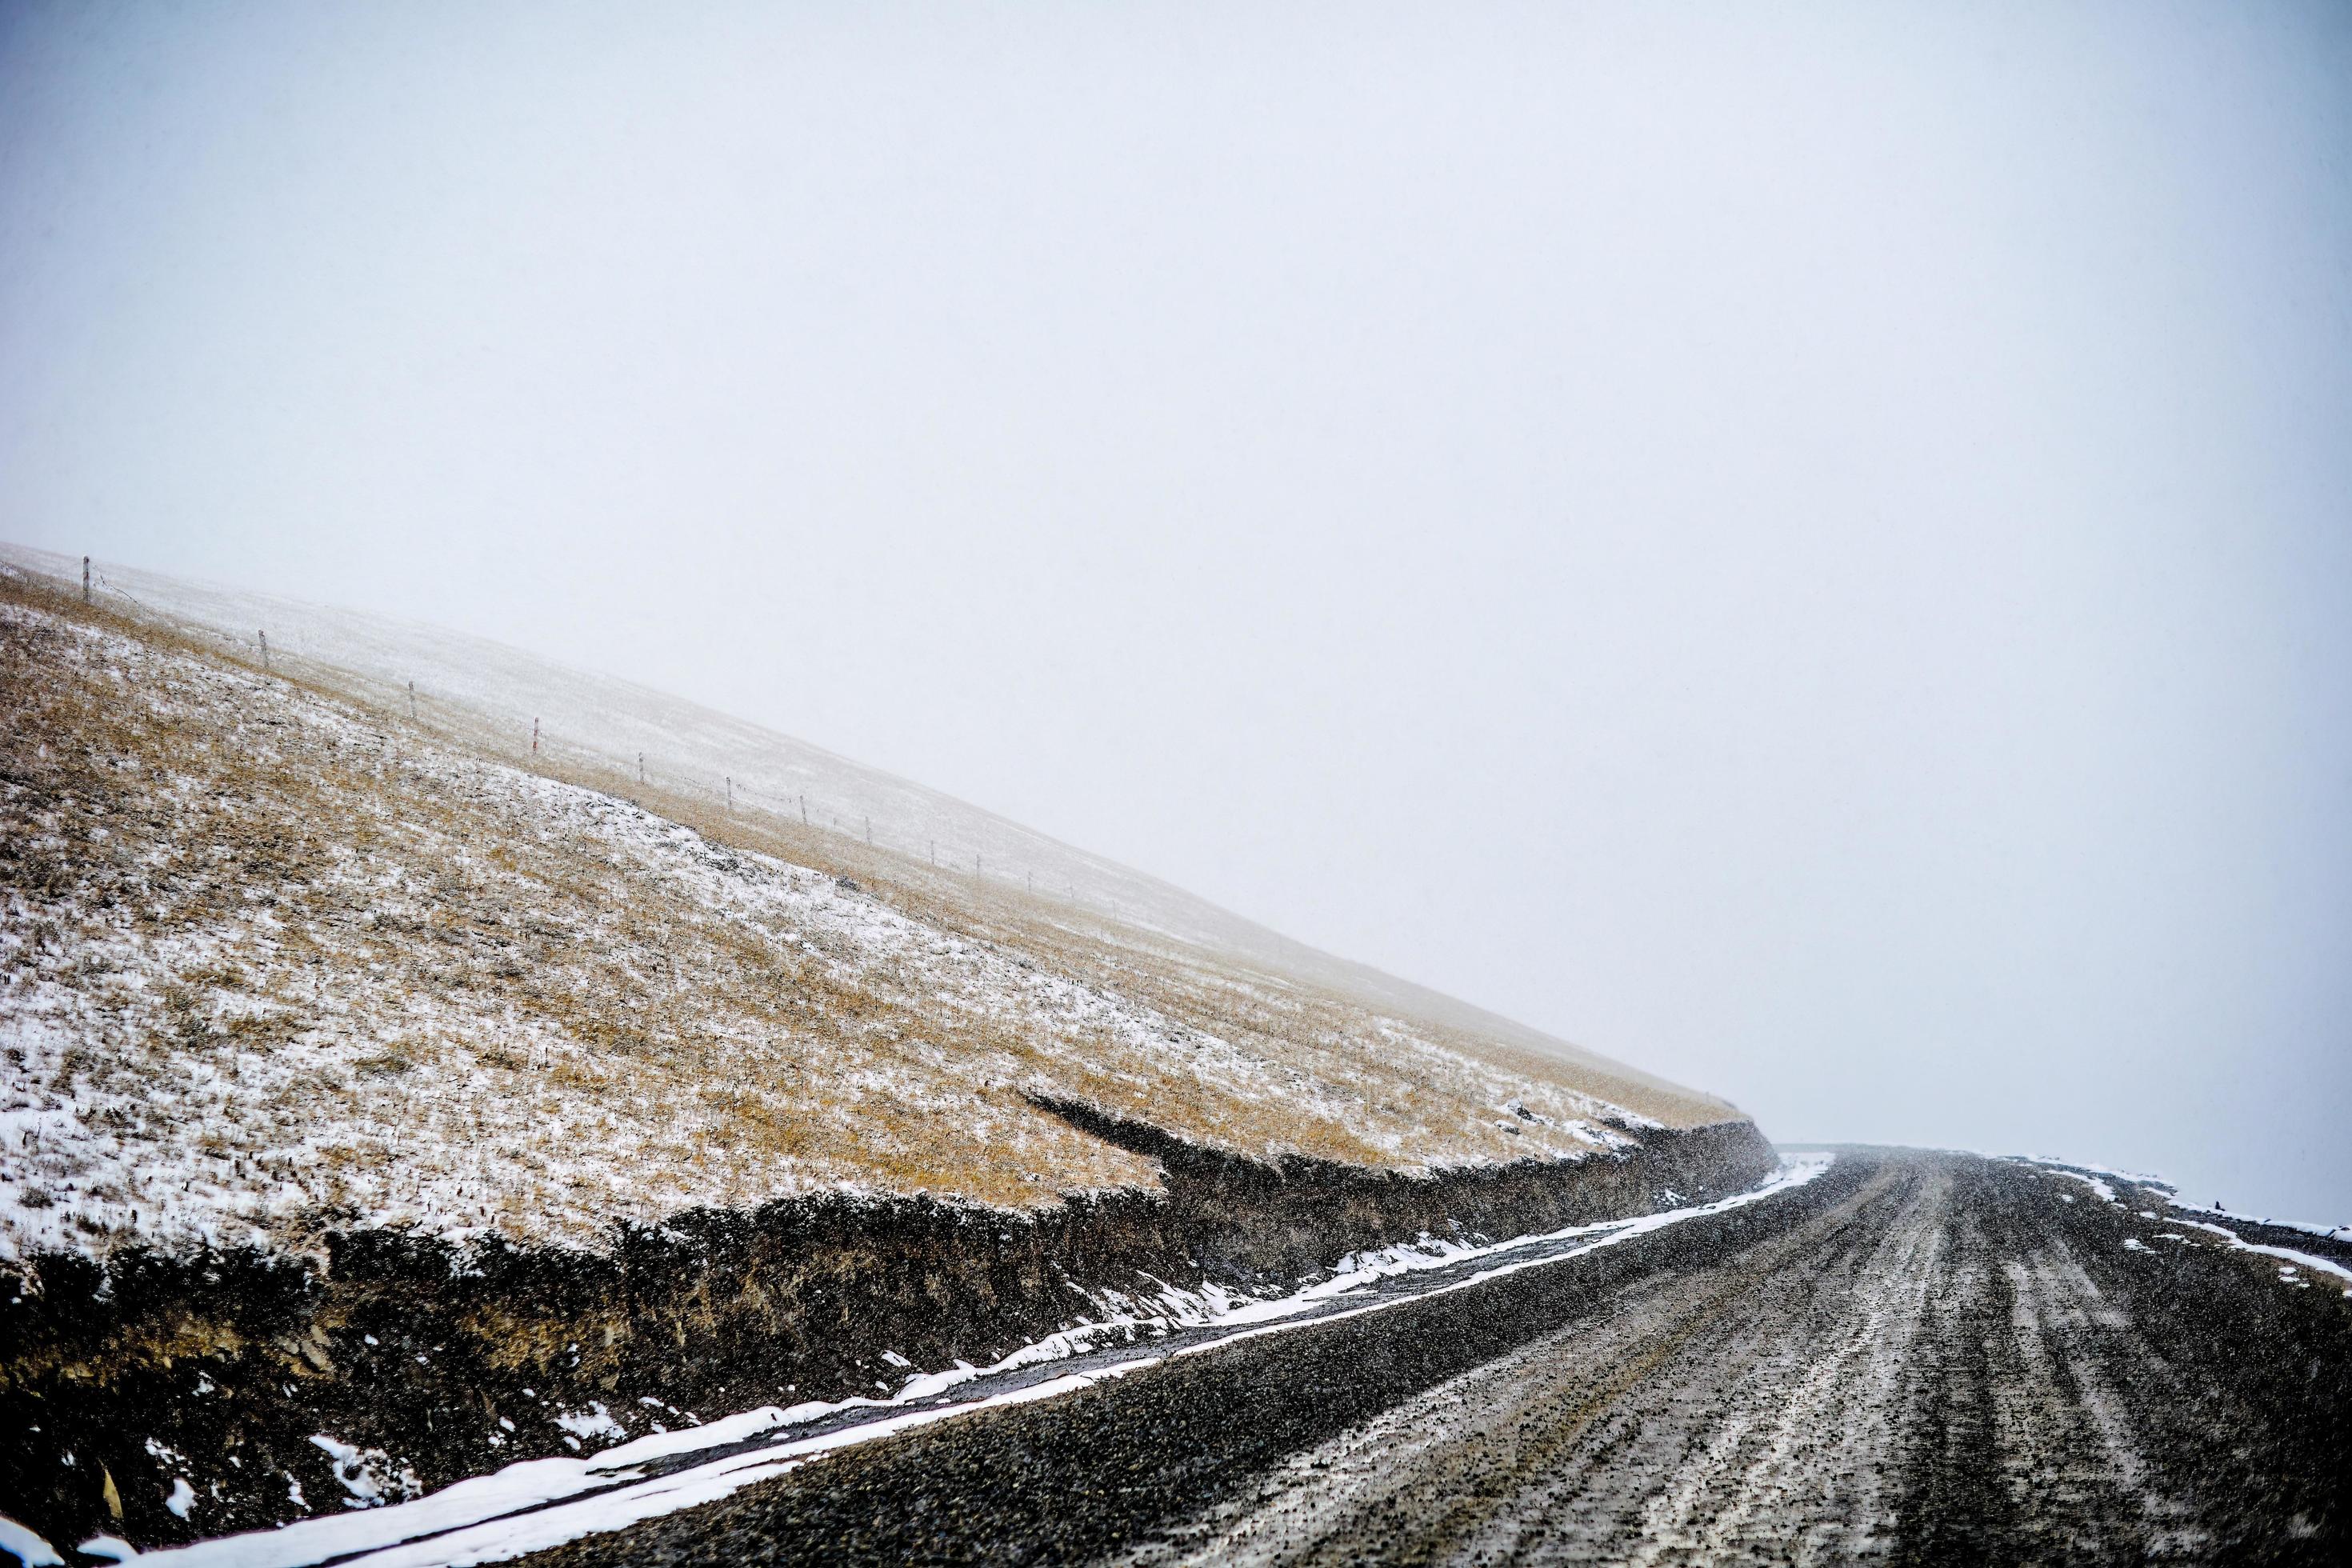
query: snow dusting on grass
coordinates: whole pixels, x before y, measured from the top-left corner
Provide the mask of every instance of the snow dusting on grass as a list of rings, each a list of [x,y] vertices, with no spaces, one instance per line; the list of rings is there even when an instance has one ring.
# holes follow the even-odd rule
[[[1076,1131],[1030,1097],[1076,1099],[1199,1142],[1264,1158],[1297,1153],[1399,1170],[1612,1150],[1657,1121],[1591,1092],[1579,1069],[1372,1008],[1262,967],[1007,894],[986,901],[870,855],[862,881],[801,859],[810,840],[755,815],[690,824],[582,784],[540,776],[329,692],[252,668],[171,632],[69,605],[19,575],[0,580],[0,1257],[144,1244],[304,1247],[334,1224],[603,1247],[614,1223],[830,1189],[932,1194],[1016,1207],[1155,1179],[1150,1162]]]

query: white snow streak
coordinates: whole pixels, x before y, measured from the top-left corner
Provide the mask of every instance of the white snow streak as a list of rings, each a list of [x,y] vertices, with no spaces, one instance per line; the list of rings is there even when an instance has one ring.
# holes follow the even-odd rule
[[[588,1459],[536,1459],[454,1485],[417,1501],[149,1553],[142,1560],[177,1568],[300,1568],[379,1547],[350,1568],[450,1568],[511,1558],[714,1500],[830,1453],[978,1411],[1049,1399],[1162,1363],[1170,1354],[1151,1354],[971,1401],[901,1411],[885,1418],[739,1454],[649,1479],[641,1468],[652,1462],[731,1444],[847,1409],[906,1405],[934,1398],[949,1387],[1084,1351],[1089,1338],[1118,1324],[1104,1324],[1050,1337],[985,1369],[966,1366],[913,1379],[889,1402],[863,1399],[749,1411],[691,1429],[643,1438]],[[1210,1307],[1202,1298],[1171,1289],[1188,1312],[1215,1311],[1210,1322],[1255,1325],[1173,1352],[1175,1357],[1206,1354],[1260,1337],[1372,1314],[1531,1268],[1546,1267],[1698,1216],[1733,1210],[1810,1182],[1829,1167],[1832,1155],[1797,1155],[1760,1185],[1723,1200],[1627,1220],[1564,1229],[1474,1248],[1394,1247],[1360,1256],[1349,1272],[1276,1300]],[[1500,1264],[1425,1291],[1379,1300],[1345,1311],[1297,1317],[1338,1296],[1398,1272],[1439,1268],[1585,1237],[1592,1239],[1572,1250]]]

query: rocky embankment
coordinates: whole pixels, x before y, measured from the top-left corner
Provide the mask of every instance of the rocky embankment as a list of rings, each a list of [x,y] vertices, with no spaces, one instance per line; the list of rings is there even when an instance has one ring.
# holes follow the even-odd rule
[[[1280,1295],[1352,1253],[1426,1235],[1486,1240],[1655,1210],[1744,1188],[1774,1164],[1752,1123],[1643,1132],[1637,1150],[1574,1162],[1517,1162],[1413,1177],[1297,1158],[1275,1165],[1233,1156],[1073,1103],[1049,1107],[1081,1131],[1159,1162],[1162,1190],[1099,1193],[1026,1214],[916,1198],[802,1197],[746,1210],[691,1210],[656,1226],[625,1226],[604,1252],[420,1240],[383,1230],[327,1229],[318,1257],[122,1252],[105,1264],[66,1255],[34,1258],[0,1284],[2,1511],[63,1545],[105,1532],[146,1545],[234,1531],[418,1493],[520,1459],[580,1451],[751,1406],[890,1392],[913,1372],[988,1362],[1073,1323],[1122,1313],[1148,1318],[1161,1290]]]

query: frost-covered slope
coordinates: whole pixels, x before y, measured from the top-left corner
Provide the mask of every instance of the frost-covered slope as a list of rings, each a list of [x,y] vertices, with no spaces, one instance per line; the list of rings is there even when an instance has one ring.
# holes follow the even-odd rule
[[[1077,918],[1109,916],[1121,925],[1160,932],[1385,1012],[1400,1012],[1489,1042],[1570,1062],[1656,1100],[1654,1110],[1671,1123],[1707,1122],[1738,1115],[1721,1102],[1452,997],[1297,942],[1153,878],[1055,841],[966,803],[748,722],[630,682],[567,668],[485,639],[100,563],[98,602],[167,620],[186,634],[254,662],[266,631],[276,668],[390,715],[415,712],[417,722],[481,752],[541,769],[565,767],[627,786],[643,776],[665,796],[719,806],[731,790],[739,810],[824,829],[988,883],[1076,905]],[[0,559],[77,589],[79,560],[0,542]],[[529,740],[538,721],[543,747],[534,760]]]
[[[111,612],[16,573],[0,577],[0,1250],[107,1249],[126,1240],[300,1243],[320,1226],[350,1221],[596,1245],[613,1221],[840,1186],[1034,1205],[1072,1190],[1151,1183],[1151,1165],[1037,1109],[1031,1096],[1076,1099],[1224,1149],[1409,1169],[1605,1150],[1655,1126],[1729,1120],[1727,1108],[1597,1060],[1555,1057],[1238,952],[1150,929],[750,808],[728,815],[699,793],[616,778],[590,756],[542,755],[539,773],[486,753],[471,723],[415,721],[312,665],[269,673],[188,633]]]

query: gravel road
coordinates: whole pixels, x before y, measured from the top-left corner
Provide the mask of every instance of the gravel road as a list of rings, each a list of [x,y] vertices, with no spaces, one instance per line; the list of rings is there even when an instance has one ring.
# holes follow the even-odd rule
[[[1178,1359],[1062,1399],[977,1415],[834,1457],[717,1503],[538,1555],[533,1564],[930,1562],[1222,1563],[2343,1562],[2352,1549],[2352,1307],[2342,1282],[2166,1219],[2149,1195],[2116,1183],[2116,1201],[2061,1173],[1964,1156],[1852,1151],[1810,1185],[1557,1264],[1372,1313]]]

